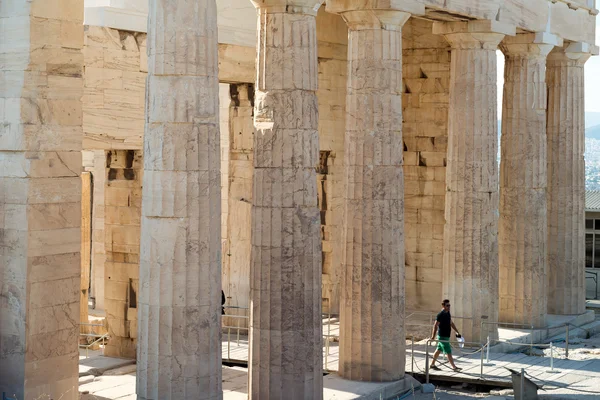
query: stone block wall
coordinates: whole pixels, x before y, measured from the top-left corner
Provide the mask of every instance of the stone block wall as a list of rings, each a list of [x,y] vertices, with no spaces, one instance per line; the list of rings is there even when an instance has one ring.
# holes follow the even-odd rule
[[[85,26],[84,33],[84,77],[83,122],[84,135],[83,148],[87,150],[96,149],[141,149],[144,129],[145,82],[147,70],[146,41],[146,33],[121,31],[105,27]]]
[[[107,151],[106,162],[106,181],[104,203],[104,222],[106,258],[104,275],[106,315],[111,338],[105,350],[105,356],[135,358],[135,339],[137,335],[137,299],[139,275],[140,231],[143,161],[141,151],[126,150]]]
[[[403,104],[403,121],[405,196],[406,308],[410,310],[435,311],[439,309],[442,295],[443,239],[445,198],[446,162],[450,68],[450,49],[442,36],[432,35],[432,22],[411,18],[403,27],[403,79],[404,83]]]
[[[339,313],[339,269],[341,265],[341,235],[343,212],[343,181],[344,171],[343,167],[344,149],[347,58],[347,27],[341,17],[326,12],[324,7],[320,8],[317,18],[318,61],[318,88],[320,160],[317,177],[318,183],[319,205],[321,209],[321,227],[323,259],[323,288],[322,295],[324,312]]]

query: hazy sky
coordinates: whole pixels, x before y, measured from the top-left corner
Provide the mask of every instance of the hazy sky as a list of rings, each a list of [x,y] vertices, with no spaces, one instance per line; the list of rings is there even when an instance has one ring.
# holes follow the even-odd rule
[[[600,56],[595,56],[585,63],[585,75],[586,97],[585,107],[587,112],[600,112]],[[501,101],[503,80],[504,60],[503,56],[499,51],[498,62],[498,78],[499,88],[498,92],[499,98],[499,116],[500,118]],[[600,45],[600,17],[597,21],[596,38],[596,43]]]

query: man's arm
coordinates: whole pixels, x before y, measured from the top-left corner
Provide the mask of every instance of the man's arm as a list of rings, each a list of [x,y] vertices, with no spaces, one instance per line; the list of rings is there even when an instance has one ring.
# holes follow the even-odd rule
[[[435,339],[439,324],[439,323],[440,322],[436,321],[433,327],[431,338],[433,340]]]
[[[451,321],[451,326],[454,331],[458,334],[460,334],[453,321]]]

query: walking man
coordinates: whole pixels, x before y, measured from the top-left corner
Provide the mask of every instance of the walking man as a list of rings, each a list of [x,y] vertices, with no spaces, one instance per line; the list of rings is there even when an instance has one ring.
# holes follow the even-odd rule
[[[457,372],[462,369],[455,366],[452,354],[450,343],[451,328],[456,332],[457,339],[461,337],[461,336],[451,319],[450,306],[450,300],[446,299],[442,301],[442,310],[438,314],[433,329],[431,339],[432,340],[436,339],[436,332],[438,342],[436,351],[433,356],[433,360],[430,366],[431,369],[438,370],[440,369],[435,364],[441,352],[442,352],[446,355],[453,370]]]

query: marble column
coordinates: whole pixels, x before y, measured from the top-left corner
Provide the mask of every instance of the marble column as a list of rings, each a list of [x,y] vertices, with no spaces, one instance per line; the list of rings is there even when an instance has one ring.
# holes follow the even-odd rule
[[[340,346],[339,375],[347,379],[366,381],[390,381],[402,379],[405,371],[404,296],[404,194],[402,120],[402,27],[409,17],[409,13],[397,11],[361,10],[341,13],[349,28],[344,175],[344,215],[343,224],[340,317]]]
[[[499,309],[500,321],[545,327],[547,308],[547,230],[546,189],[547,185],[546,142],[546,123],[547,89],[545,81],[546,58],[554,43],[563,44],[552,35],[541,33],[537,34],[529,33],[505,38],[500,46],[505,56],[505,77],[503,101],[500,179],[500,216],[499,227],[500,305]]]
[[[221,321],[220,167],[217,60],[217,16],[215,0],[184,2],[172,0],[151,0],[149,5],[148,68],[141,232],[140,279],[138,304],[137,399],[172,399],[216,400],[222,398]]]
[[[498,170],[497,158],[498,146],[497,105],[497,47],[506,34],[514,34],[515,28],[508,27],[494,21],[474,21],[453,23],[434,23],[434,33],[444,34],[451,47],[451,68],[446,191],[443,267],[443,293],[441,297],[450,299],[454,315],[463,317],[454,321],[467,341],[485,340],[488,333],[492,338],[497,336],[497,328],[486,324],[480,333],[481,322],[498,320]]]
[[[590,56],[590,50],[586,44],[573,43],[567,47],[556,47],[548,57],[546,75],[548,91],[547,133],[548,163],[548,313],[565,315],[585,313],[585,164],[584,159],[585,139],[584,86],[584,65]]]
[[[256,82],[254,122],[255,126],[254,157],[250,283],[251,312],[250,321],[250,347],[249,398],[256,400],[282,399],[321,399],[323,391],[322,380],[321,284],[322,262],[320,228],[320,214],[317,203],[316,168],[319,161],[317,85],[318,75],[317,70],[316,6],[314,0],[262,0],[253,2],[257,9],[258,19],[257,78]]]
[[[83,45],[83,1],[70,2],[69,6],[40,0],[2,0],[0,4],[0,346],[0,394],[21,400],[48,398],[68,400],[78,399],[78,350],[80,290],[81,196],[82,145]]]

